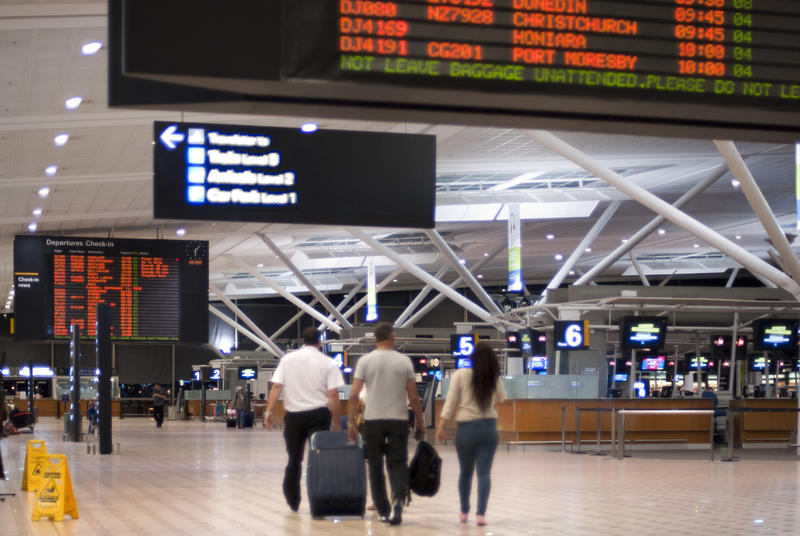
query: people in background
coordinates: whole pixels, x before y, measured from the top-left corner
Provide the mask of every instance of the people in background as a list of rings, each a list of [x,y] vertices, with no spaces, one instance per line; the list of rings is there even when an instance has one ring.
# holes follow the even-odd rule
[[[395,350],[395,336],[392,324],[382,321],[375,328],[376,349],[361,357],[357,364],[350,396],[348,430],[350,441],[356,441],[358,433],[355,419],[361,388],[366,385],[371,395],[365,409],[365,438],[372,498],[378,512],[380,521],[396,525],[402,523],[402,508],[408,489],[408,439],[409,429],[407,408],[409,401],[416,417],[416,438],[421,439],[424,433],[424,419],[415,381],[413,366],[409,357]],[[392,503],[388,499],[383,468],[385,456],[392,494]]]
[[[272,377],[272,384],[264,416],[264,426],[271,430],[274,423],[273,411],[280,396],[284,392],[284,435],[288,457],[283,483],[283,490],[287,503],[293,511],[298,511],[300,503],[300,485],[304,447],[308,438],[316,431],[341,428],[338,390],[344,383],[341,373],[334,361],[321,352],[320,333],[315,327],[308,327],[303,331],[302,338],[304,345],[299,349],[288,353],[282,357]]]
[[[478,491],[477,498],[476,521],[479,526],[486,525],[486,511],[491,485],[490,473],[498,440],[496,404],[506,400],[506,392],[499,371],[499,362],[493,349],[486,342],[478,342],[471,357],[472,369],[463,368],[456,371],[451,380],[436,436],[440,442],[447,438],[447,428],[454,419],[457,423],[456,438],[455,442],[460,468],[458,487],[460,499],[460,523],[467,523],[470,508],[470,496],[473,474],[477,466]]]
[[[167,399],[167,394],[163,387],[159,384],[155,384],[153,391],[153,416],[158,428],[162,427],[164,416],[164,409]]]
[[[245,412],[249,410],[249,401],[244,391],[242,386],[238,386],[232,404],[233,409],[236,411],[237,428],[244,428],[244,422]]]

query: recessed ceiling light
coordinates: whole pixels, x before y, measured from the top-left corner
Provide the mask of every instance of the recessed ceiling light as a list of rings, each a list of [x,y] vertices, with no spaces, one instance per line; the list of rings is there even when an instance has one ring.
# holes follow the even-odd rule
[[[58,166],[56,165],[51,165],[47,167],[46,166],[45,171],[46,175],[51,176],[52,176],[56,174],[58,170]]]
[[[51,190],[49,186],[43,186],[37,192],[40,198],[45,198],[49,195]]]
[[[557,261],[559,261],[563,260],[563,255],[559,253],[557,253],[554,255],[554,259]]]
[[[621,243],[623,243],[624,244],[628,242],[628,239],[627,238],[623,238],[622,240],[621,238]]]
[[[586,249],[585,247],[585,251],[586,253],[590,253],[592,252],[592,248],[591,247],[587,247]]]
[[[478,279],[482,279],[483,277],[483,275],[482,274],[478,274],[477,277]]]
[[[176,235],[180,236],[184,236],[186,233],[186,229],[182,227],[176,229]]]
[[[42,207],[36,207],[32,212],[33,215],[36,216],[41,216],[42,212]]]
[[[87,56],[96,54],[102,47],[102,42],[98,41],[92,41],[94,42],[89,42],[85,44],[81,47],[81,54]]]
[[[398,279],[393,279],[393,282],[398,282]]]
[[[263,263],[259,263],[258,262],[257,267],[262,268],[264,267],[264,264]]]
[[[484,253],[483,255],[484,257],[488,257],[489,255],[489,253]]]
[[[69,98],[65,101],[65,108],[68,110],[73,110],[79,107],[82,102],[82,97],[78,96],[73,97]]]
[[[555,239],[555,235],[551,233],[547,233],[545,238],[550,241],[554,240]]]
[[[459,259],[459,264],[464,265],[466,264],[466,260],[464,259]]]
[[[657,232],[658,232],[658,234],[662,236],[666,234],[666,230],[663,228],[659,228]]]
[[[741,240],[742,236],[740,235],[736,235],[735,238],[737,240]]]
[[[568,275],[575,275],[575,271],[574,270],[570,270],[568,273]]]
[[[698,244],[693,244],[693,248],[698,248],[701,246]]]
[[[740,182],[738,179],[734,178],[732,178],[731,181],[731,186],[736,189],[740,187]]]
[[[301,125],[300,130],[305,133],[312,133],[318,130],[319,127],[317,123],[309,122],[308,122]]]
[[[66,144],[69,138],[69,134],[67,133],[62,133],[55,136],[54,141],[55,145],[58,146],[62,146]]]
[[[28,230],[32,232],[34,232],[37,230],[38,226],[39,225],[35,222],[31,222],[28,226]]]

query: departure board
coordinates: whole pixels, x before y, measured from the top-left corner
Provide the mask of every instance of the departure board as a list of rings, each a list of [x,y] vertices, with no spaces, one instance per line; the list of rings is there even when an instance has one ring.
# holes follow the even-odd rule
[[[112,72],[111,105],[144,103],[138,84],[160,82],[162,90],[178,84],[223,92],[210,96],[181,94],[181,107],[188,99],[242,102],[249,111],[284,114],[455,123],[609,130],[649,134],[652,123],[664,126],[657,134],[732,136],[734,132],[759,133],[754,139],[795,141],[800,132],[800,0],[287,0],[257,3],[230,0],[221,19],[206,14],[219,11],[218,3],[196,0],[192,3],[140,0],[115,7],[120,0],[112,0],[111,5]],[[242,30],[237,21],[266,21],[268,31]],[[197,35],[214,35],[199,55],[191,53]],[[156,19],[162,22],[155,28],[143,22]],[[191,23],[185,19],[188,4],[192,11]],[[263,43],[264,33],[276,39]]]
[[[96,310],[98,303],[109,303],[111,314],[111,339],[118,341],[155,341],[176,342],[188,339],[207,342],[207,242],[21,236],[15,238],[15,260],[16,316],[18,320],[18,337],[25,339],[69,339],[71,325],[79,326],[83,335],[92,339],[96,334]],[[204,298],[206,302],[205,309],[196,310]]]
[[[338,1],[338,36],[339,68],[342,73],[377,73],[398,78],[448,78],[466,85],[475,80],[492,81],[499,87],[603,88],[624,94],[632,92],[712,97],[716,100],[731,97],[800,103],[800,3],[796,0],[668,0],[654,1],[586,0],[455,0],[393,1],[342,0]]]

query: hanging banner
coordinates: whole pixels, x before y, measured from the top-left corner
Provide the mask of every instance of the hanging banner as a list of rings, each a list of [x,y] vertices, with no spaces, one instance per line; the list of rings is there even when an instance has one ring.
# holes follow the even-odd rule
[[[377,302],[375,276],[375,268],[373,259],[368,261],[367,286],[367,312],[365,320],[368,322],[373,322],[378,319]]]
[[[521,245],[520,210],[518,204],[510,204],[508,214],[508,241],[509,263],[508,292],[522,292],[524,284],[522,274]]]

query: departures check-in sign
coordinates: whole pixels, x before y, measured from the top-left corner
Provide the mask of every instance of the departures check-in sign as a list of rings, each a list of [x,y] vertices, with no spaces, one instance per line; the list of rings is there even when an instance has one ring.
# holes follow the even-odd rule
[[[348,131],[320,131],[305,134],[298,129],[188,123],[156,122],[154,126],[154,216],[158,218],[235,221],[432,228],[434,224],[435,138],[431,136],[365,133]]]

